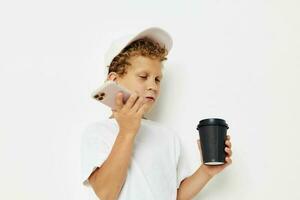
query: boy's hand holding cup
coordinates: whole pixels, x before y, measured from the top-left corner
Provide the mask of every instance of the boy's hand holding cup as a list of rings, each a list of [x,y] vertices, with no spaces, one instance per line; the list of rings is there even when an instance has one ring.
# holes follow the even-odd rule
[[[198,144],[199,148],[202,154],[203,166],[202,166],[209,175],[212,176],[218,173],[226,167],[232,162],[230,158],[232,154],[231,147],[230,137],[227,133],[228,126],[225,120],[216,118],[209,118],[201,120],[197,126],[197,129],[199,133],[200,141]]]

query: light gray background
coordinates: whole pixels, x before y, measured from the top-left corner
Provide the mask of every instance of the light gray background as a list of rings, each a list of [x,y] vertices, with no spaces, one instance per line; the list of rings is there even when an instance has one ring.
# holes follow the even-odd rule
[[[211,180],[195,199],[215,200],[220,199],[227,200],[300,199],[299,184],[299,132],[300,38],[299,1],[262,1],[258,0],[230,1],[121,1],[31,1],[0,1],[0,89],[1,93],[0,116],[0,199],[26,200],[85,199],[86,191],[80,183],[80,156],[79,145],[80,134],[85,124],[109,117],[110,112],[108,108],[90,98],[90,93],[103,82],[103,55],[111,40],[124,34],[138,31],[149,26],[160,26],[170,32],[174,40],[174,46],[167,60],[160,100],[149,117],[177,129],[186,146],[185,151],[189,156],[191,169],[196,169],[200,163],[200,155],[196,142],[198,136],[196,126],[199,120],[209,117],[218,117],[226,119],[230,126],[229,133],[232,137],[233,164]]]

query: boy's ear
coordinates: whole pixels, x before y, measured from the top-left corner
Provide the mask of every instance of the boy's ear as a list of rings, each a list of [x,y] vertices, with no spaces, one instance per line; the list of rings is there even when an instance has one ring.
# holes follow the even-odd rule
[[[110,80],[115,81],[117,79],[118,75],[116,72],[110,72],[107,77],[107,80]]]

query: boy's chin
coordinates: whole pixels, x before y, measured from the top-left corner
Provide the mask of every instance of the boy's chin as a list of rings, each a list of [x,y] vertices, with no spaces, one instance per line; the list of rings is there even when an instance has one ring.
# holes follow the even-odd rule
[[[146,111],[144,112],[147,114],[152,111],[153,107],[154,107],[153,103],[149,102],[148,103],[149,105]]]

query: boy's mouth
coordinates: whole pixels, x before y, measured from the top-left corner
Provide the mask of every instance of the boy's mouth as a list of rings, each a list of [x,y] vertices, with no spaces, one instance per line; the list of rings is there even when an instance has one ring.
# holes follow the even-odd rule
[[[155,98],[153,97],[149,97],[151,96],[145,98],[152,100],[153,101],[155,101]]]

